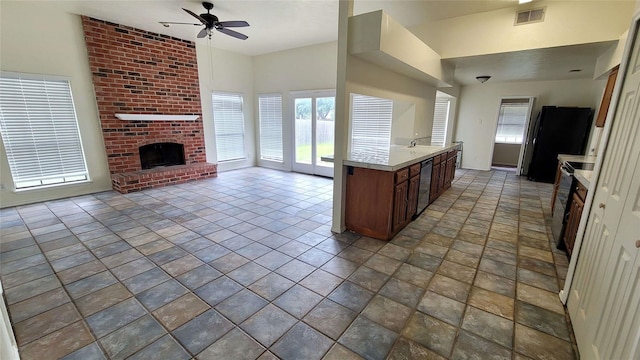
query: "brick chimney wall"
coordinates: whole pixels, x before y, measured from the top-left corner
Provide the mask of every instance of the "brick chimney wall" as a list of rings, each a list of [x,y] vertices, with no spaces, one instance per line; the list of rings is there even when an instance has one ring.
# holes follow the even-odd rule
[[[138,147],[159,142],[176,142],[184,145],[186,166],[206,163],[195,43],[88,17],[82,17],[86,44],[110,171],[112,178],[130,177],[141,170]],[[191,121],[126,121],[115,118],[116,113],[133,114],[179,115],[199,115],[198,119]],[[175,170],[166,176],[176,181],[164,181],[160,169],[151,177],[147,172],[145,176],[161,180],[154,184],[143,184],[129,191],[133,191],[164,184],[183,182],[197,178],[216,176],[216,165],[208,163],[209,167],[196,166],[206,170],[204,176],[197,175],[175,180]],[[114,188],[121,191],[121,185],[116,186],[114,179]]]

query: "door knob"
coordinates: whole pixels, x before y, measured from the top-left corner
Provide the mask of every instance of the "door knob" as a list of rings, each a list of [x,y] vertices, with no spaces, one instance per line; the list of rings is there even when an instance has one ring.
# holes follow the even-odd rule
[[[600,203],[599,205],[599,209],[600,208],[604,209],[606,206],[604,203]]]
[[[640,240],[636,240],[635,244],[636,248],[640,248]]]

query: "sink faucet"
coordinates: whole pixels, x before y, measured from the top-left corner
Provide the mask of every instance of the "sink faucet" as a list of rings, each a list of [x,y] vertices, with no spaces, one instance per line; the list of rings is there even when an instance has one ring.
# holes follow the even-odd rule
[[[416,140],[417,139],[413,139],[412,141],[411,139],[409,146],[407,147],[411,148],[415,147],[417,143]]]

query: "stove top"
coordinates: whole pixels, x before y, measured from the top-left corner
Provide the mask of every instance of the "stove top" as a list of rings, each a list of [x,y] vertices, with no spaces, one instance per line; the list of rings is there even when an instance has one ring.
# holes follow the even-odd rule
[[[595,165],[595,163],[584,162],[572,161],[567,161],[566,164],[572,174],[574,170],[593,170]]]

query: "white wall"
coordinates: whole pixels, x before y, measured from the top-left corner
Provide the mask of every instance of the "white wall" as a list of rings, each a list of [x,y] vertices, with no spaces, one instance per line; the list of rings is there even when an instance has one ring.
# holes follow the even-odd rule
[[[488,83],[462,87],[459,102],[458,117],[454,139],[464,141],[464,150],[462,158],[462,167],[471,169],[486,170],[490,169],[492,152],[497,123],[500,98],[505,97],[521,96],[525,97],[532,96],[536,98],[532,115],[534,119],[542,106],[572,106],[589,107],[596,109],[599,104],[597,99],[605,84],[602,80],[566,80],[562,81],[551,81]]]
[[[253,66],[251,57],[211,47],[211,42],[207,39],[196,41],[197,56],[204,130],[207,162],[212,163],[218,163],[218,172],[252,166],[256,164],[256,128],[254,118]],[[215,131],[212,104],[212,95],[213,91],[235,93],[243,95],[243,104],[245,127],[244,143],[246,158],[241,160],[218,162],[216,151]]]
[[[515,51],[537,48],[543,48],[615,40],[628,29],[634,5],[634,1],[580,1],[578,6],[575,1],[536,1],[524,5],[437,21],[416,26],[409,29],[444,58],[448,58]],[[533,7],[537,8],[546,6],[544,22],[514,26],[516,9],[523,10]]]
[[[256,56],[253,59],[253,69],[255,98],[261,94],[269,94],[278,93],[282,95],[283,105],[283,163],[261,160],[259,151],[257,151],[258,164],[262,166],[287,170],[291,170],[293,154],[293,99],[291,95],[291,91],[316,90],[334,90],[336,86],[337,58],[337,42],[327,43]],[[255,126],[259,130],[258,105],[256,100],[255,111]],[[259,150],[259,135],[257,145]]]
[[[99,119],[80,17],[63,12],[56,4],[44,2],[23,2],[3,1],[0,6],[0,69],[5,71],[62,76],[68,78],[70,82],[89,174],[91,182],[77,185],[67,185],[43,189],[17,192],[11,191],[13,184],[4,148],[0,146],[0,181],[8,190],[0,191],[0,206],[4,207],[108,190],[112,188]]]

